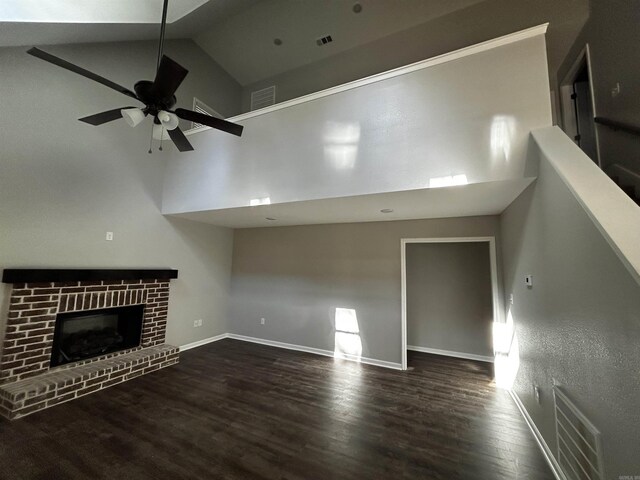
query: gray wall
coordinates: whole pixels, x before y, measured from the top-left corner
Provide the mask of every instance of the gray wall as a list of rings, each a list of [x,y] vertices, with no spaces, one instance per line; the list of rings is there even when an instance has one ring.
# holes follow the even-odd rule
[[[406,252],[407,298],[407,345],[492,357],[493,353],[492,332],[493,310],[489,248],[489,242],[465,242],[463,243],[428,243],[408,244]]]
[[[244,229],[235,230],[232,278],[232,302],[230,332],[255,337],[333,351],[335,346],[334,317],[336,308],[356,309],[362,343],[362,356],[395,363],[401,363],[401,287],[400,238],[479,236],[496,236],[499,218],[492,216],[426,220]],[[265,326],[260,325],[260,317],[266,318]]]
[[[520,365],[514,388],[552,450],[556,451],[552,389],[554,378],[562,385],[569,396],[602,433],[607,478],[638,474],[640,470],[640,459],[638,455],[640,422],[638,372],[640,368],[640,288],[572,194],[548,162],[542,158],[537,182],[527,189],[501,216],[505,294],[514,293],[514,304],[511,309],[520,351]],[[533,395],[534,383],[542,388],[542,402],[538,406]],[[534,284],[532,290],[525,287],[524,276],[533,274]]]
[[[547,38],[550,68],[551,84],[555,84],[555,72],[590,14],[588,0],[572,0],[560,2],[556,0],[488,0],[406,30],[328,58],[243,87],[242,111],[250,111],[250,92],[272,85],[276,85],[276,101],[280,102],[418,61],[530,27],[550,22]]]
[[[592,15],[578,37],[558,72],[558,79],[562,81],[583,48],[588,42],[591,53],[591,62],[596,109],[597,115],[624,122],[640,125],[640,76],[638,71],[639,55],[636,47],[640,44],[640,3],[636,0],[592,0]],[[621,132],[616,132],[605,127],[598,126],[602,165],[605,170],[612,164],[619,164],[640,175],[640,142],[637,137]],[[621,94],[614,98],[610,93],[617,83],[621,83]]]
[[[0,118],[0,267],[172,267],[180,270],[180,278],[172,283],[169,313],[168,342],[180,345],[226,332],[233,234],[231,230],[163,217],[159,212],[163,177],[169,150],[147,154],[151,125],[149,120],[135,129],[129,128],[123,120],[95,128],[79,122],[76,118],[133,103],[125,96],[28,55],[23,48],[0,49],[0,93],[2,114]],[[155,57],[154,42],[58,46],[45,49],[129,87],[139,79],[153,77]],[[240,88],[191,41],[178,41],[167,44],[167,53],[192,71],[178,93],[188,108],[195,94],[222,112],[233,113]],[[0,291],[0,302],[6,310],[8,287]],[[193,329],[193,320],[203,318],[204,327]],[[114,231],[114,242],[105,241],[105,231]],[[5,321],[4,313],[0,318],[0,332]]]

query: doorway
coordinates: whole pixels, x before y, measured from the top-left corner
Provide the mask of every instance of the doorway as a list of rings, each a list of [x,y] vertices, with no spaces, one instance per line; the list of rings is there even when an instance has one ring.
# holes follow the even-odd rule
[[[401,240],[402,360],[402,369],[407,370],[407,348],[430,353],[486,361],[493,361],[493,344],[491,334],[493,323],[500,320],[500,300],[498,288],[495,237],[457,237],[453,238],[422,238]],[[420,325],[415,319],[430,317],[429,323]],[[418,347],[411,343],[422,343]]]
[[[594,119],[596,116],[589,47],[588,44],[578,56],[560,85],[563,123],[563,131],[600,167],[598,135]]]

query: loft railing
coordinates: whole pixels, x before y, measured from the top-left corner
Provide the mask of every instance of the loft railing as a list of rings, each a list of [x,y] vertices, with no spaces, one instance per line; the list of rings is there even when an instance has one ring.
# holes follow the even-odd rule
[[[621,122],[614,120],[602,117],[595,117],[594,119],[595,123],[606,126],[614,130],[619,131],[623,131],[635,135],[640,136],[640,126],[629,123]]]

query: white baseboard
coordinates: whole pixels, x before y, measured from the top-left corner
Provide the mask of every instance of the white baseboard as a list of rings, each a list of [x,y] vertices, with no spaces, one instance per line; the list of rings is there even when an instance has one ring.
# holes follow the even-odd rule
[[[485,356],[452,351],[443,350],[424,347],[407,345],[407,350],[415,351],[419,352],[432,354],[464,359],[471,360],[481,361],[485,362],[494,363],[494,357],[490,356]]]
[[[293,344],[258,338],[229,333],[228,338],[254,343],[280,348],[336,358],[388,368],[392,369],[401,370],[401,364],[397,363],[364,357],[360,357],[344,354],[338,354],[332,351]]]
[[[190,343],[179,347],[180,352],[188,350],[210,343],[218,341],[223,339],[228,338],[229,334],[225,333],[220,335],[219,335],[205,339]]]
[[[509,389],[509,393],[524,419],[535,439],[544,457],[551,469],[554,475],[557,480],[567,480],[550,448],[540,433],[515,391]]]

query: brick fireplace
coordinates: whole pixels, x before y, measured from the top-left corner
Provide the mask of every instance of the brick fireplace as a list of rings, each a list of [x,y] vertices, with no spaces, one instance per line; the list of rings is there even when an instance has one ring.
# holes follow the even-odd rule
[[[178,362],[178,348],[165,344],[170,279],[177,278],[177,270],[56,270],[4,269],[3,282],[12,284],[0,361],[0,415],[12,420],[34,412],[125,381]],[[58,317],[95,312],[106,313],[140,305],[143,313],[139,334],[139,345],[101,354],[99,347],[92,357],[52,367],[52,350]]]

